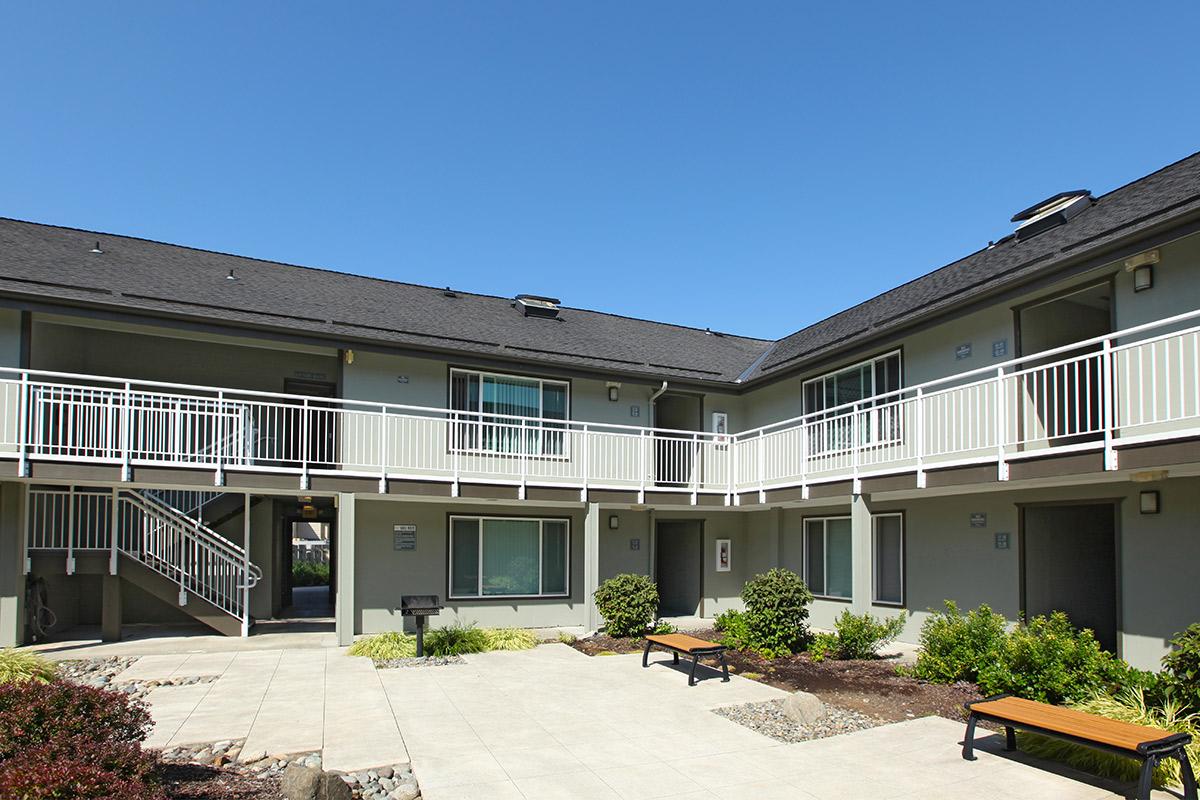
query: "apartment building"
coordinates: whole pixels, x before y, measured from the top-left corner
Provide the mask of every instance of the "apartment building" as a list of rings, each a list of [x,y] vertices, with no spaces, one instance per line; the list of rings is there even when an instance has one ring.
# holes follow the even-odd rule
[[[28,587],[55,613],[57,630],[97,623],[111,639],[132,623],[199,622],[231,635],[252,635],[258,623],[288,615],[293,531],[316,523],[328,532],[333,578],[329,605],[339,640],[404,627],[400,596],[433,593],[447,606],[436,623],[597,628],[592,593],[602,579],[620,572],[650,573],[659,582],[663,614],[708,617],[737,606],[745,580],[776,565],[798,571],[816,594],[812,622],[827,627],[842,610],[913,613],[902,638],[914,642],[925,615],[948,598],[966,607],[986,602],[1011,618],[1062,609],[1136,666],[1154,667],[1174,633],[1200,618],[1200,153],[1099,197],[1080,190],[1057,194],[997,223],[996,241],[944,267],[775,341],[615,316],[530,294],[496,297],[271,262],[115,235],[0,219],[0,645],[26,639]]]

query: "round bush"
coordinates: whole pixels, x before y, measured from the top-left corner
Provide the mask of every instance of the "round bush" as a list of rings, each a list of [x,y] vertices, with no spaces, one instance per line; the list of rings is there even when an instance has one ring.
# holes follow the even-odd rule
[[[741,595],[746,607],[744,617],[748,638],[748,647],[769,658],[785,657],[805,648],[809,638],[807,622],[809,605],[814,597],[800,576],[788,569],[776,568],[749,580],[743,588]]]
[[[1193,713],[1200,714],[1200,623],[1194,623],[1172,640],[1173,651],[1162,659],[1162,678],[1163,688],[1171,693],[1176,701],[1184,705]]]
[[[599,612],[606,621],[606,633],[613,637],[642,636],[655,620],[659,602],[659,594],[655,582],[647,576],[632,574],[621,574],[604,581],[593,594]]]

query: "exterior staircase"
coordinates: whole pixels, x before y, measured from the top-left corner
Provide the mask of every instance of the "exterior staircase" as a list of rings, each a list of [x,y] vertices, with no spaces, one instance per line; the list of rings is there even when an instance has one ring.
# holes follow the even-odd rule
[[[77,555],[108,553],[108,572],[134,584],[225,635],[247,635],[252,621],[249,612],[249,591],[263,577],[260,568],[251,563],[244,548],[222,536],[202,521],[206,509],[224,508],[223,515],[231,510],[225,493],[61,487],[34,487],[29,490],[27,552],[65,552],[67,574],[75,573]],[[31,568],[27,557],[26,572]]]

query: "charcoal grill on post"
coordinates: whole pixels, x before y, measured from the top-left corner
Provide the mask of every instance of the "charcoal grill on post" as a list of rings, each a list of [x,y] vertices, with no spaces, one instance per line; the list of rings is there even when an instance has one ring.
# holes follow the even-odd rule
[[[437,595],[402,595],[401,600],[401,616],[406,617],[414,617],[416,625],[416,654],[419,658],[424,656],[423,635],[426,617],[439,614],[443,607]]]

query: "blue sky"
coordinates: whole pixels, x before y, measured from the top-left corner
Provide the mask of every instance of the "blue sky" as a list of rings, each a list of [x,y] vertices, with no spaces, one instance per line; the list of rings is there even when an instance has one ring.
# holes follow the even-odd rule
[[[1012,213],[1061,189],[1086,188],[1102,193],[1200,149],[1200,62],[1195,58],[1200,2],[1170,3],[837,4],[767,3],[8,3],[0,17],[0,215],[133,235],[315,266],[495,294],[549,293],[572,305],[764,337],[778,337],[961,256],[1009,232]]]

